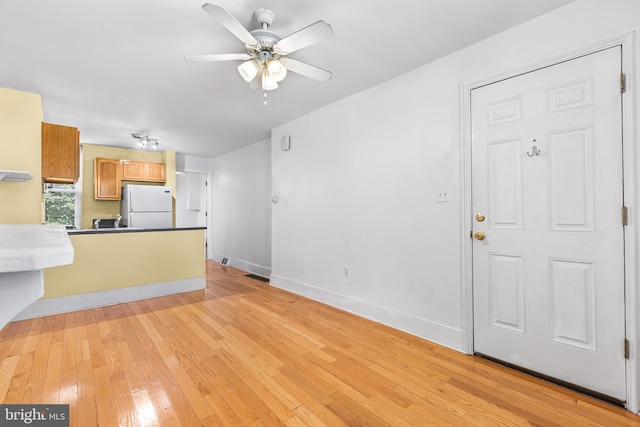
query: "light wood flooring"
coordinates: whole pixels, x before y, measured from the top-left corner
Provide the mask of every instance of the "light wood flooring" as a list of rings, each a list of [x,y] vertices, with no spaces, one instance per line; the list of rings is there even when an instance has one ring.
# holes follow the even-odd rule
[[[0,400],[4,403],[40,404],[69,403],[71,426],[212,426],[217,425],[290,426],[438,426],[442,425],[465,426],[640,426],[640,418],[622,409],[495,364],[457,352],[330,307],[271,287],[240,272],[208,261],[206,290],[11,323],[0,332]]]

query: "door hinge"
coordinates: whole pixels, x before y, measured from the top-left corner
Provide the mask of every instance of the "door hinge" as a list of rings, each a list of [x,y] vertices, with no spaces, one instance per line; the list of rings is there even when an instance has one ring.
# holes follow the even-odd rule
[[[630,344],[628,339],[625,339],[624,342],[624,357],[625,359],[629,359],[630,355]]]
[[[627,226],[628,224],[628,209],[627,207],[623,205],[621,209],[621,214],[622,224],[623,226]]]
[[[620,91],[621,93],[625,93],[626,91],[626,75],[625,73],[621,73],[620,76]]]

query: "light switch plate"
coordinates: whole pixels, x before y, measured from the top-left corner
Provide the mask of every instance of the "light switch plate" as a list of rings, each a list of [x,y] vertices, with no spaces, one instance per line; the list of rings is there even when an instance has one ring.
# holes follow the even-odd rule
[[[449,188],[445,186],[443,186],[437,188],[436,200],[438,204],[439,203],[448,202],[449,200]]]

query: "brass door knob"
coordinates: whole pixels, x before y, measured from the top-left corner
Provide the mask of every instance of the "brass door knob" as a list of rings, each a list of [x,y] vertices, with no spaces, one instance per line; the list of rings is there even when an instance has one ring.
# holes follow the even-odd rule
[[[474,236],[475,239],[481,241],[485,239],[486,237],[485,233],[483,231],[479,231],[475,233]]]

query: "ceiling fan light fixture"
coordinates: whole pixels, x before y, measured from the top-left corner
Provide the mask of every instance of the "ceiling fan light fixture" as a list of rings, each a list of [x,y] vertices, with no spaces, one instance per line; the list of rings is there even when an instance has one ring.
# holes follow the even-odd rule
[[[238,71],[242,78],[247,82],[251,82],[255,77],[261,69],[261,63],[256,59],[252,59],[242,63],[238,67]]]
[[[277,89],[279,82],[283,81],[289,71],[320,81],[328,81],[331,77],[331,72],[284,56],[333,36],[333,28],[322,19],[283,38],[270,29],[276,14],[270,9],[262,8],[255,11],[254,16],[260,27],[250,31],[223,7],[215,4],[206,3],[202,8],[238,39],[245,44],[246,53],[195,55],[184,56],[186,61],[193,62],[210,62],[239,60],[243,62],[237,68],[240,75],[248,83],[251,89],[261,88],[266,91]]]
[[[278,85],[277,81],[271,76],[269,74],[267,69],[266,67],[263,71],[262,76],[262,89],[266,91],[271,90],[277,89]]]
[[[265,65],[267,69],[268,73],[276,82],[280,82],[286,77],[287,73],[287,69],[279,60],[275,59],[271,59],[267,61]]]

